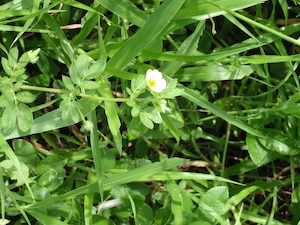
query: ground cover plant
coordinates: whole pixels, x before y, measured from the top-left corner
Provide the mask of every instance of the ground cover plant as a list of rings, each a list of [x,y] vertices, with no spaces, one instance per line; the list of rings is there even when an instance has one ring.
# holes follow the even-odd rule
[[[244,224],[300,224],[299,204],[300,200],[299,150],[300,122],[300,86],[298,74],[300,40],[299,1],[275,0],[264,1],[256,0],[91,0],[86,1],[64,0],[53,1],[5,0],[0,6],[0,46],[1,58],[0,81],[0,197],[1,213],[0,224],[105,224],[177,225]]]

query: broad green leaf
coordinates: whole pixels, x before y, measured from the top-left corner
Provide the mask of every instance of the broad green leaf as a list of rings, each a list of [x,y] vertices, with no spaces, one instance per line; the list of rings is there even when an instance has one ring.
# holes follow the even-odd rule
[[[88,79],[93,79],[100,75],[101,75],[105,68],[106,64],[106,60],[103,58],[101,58],[97,60],[89,69],[87,73],[85,78]]]
[[[95,89],[99,88],[100,85],[96,82],[94,81],[84,81],[78,85],[80,86],[78,87],[85,89]]]
[[[22,103],[18,104],[18,117],[17,115],[18,127],[19,127],[21,131],[25,132],[30,129],[31,126],[33,121],[33,116],[31,111],[29,107],[26,105]]]
[[[154,126],[153,122],[149,119],[148,115],[144,112],[140,112],[139,117],[141,121],[147,128],[152,129],[154,128]]]
[[[0,162],[0,165],[5,173],[9,176],[9,178],[13,180],[17,180],[18,181],[14,184],[17,186],[20,186],[24,184],[27,180],[29,175],[29,170],[27,166],[25,164],[21,163],[20,162],[20,167],[22,171],[22,173],[20,173],[18,169],[15,166],[13,161],[11,160],[4,160]],[[26,180],[23,179],[25,178]]]
[[[64,157],[57,155],[49,155],[43,159],[36,165],[35,170],[38,175],[41,175],[51,170],[56,171],[65,166],[67,162],[67,159]]]
[[[10,67],[15,69],[16,68],[19,56],[19,51],[17,47],[13,47],[15,48],[10,49],[8,57],[8,63]]]
[[[72,91],[73,90],[75,89],[74,84],[71,79],[71,78],[66,76],[62,76],[62,80],[64,84],[67,89]]]
[[[137,211],[137,216],[135,220],[136,224],[143,225],[149,225],[153,224],[154,214],[153,215],[153,210],[148,204],[144,203],[142,208]]]
[[[2,67],[7,75],[11,76],[13,75],[13,71],[11,66],[10,66],[7,58],[2,57],[1,59]]]
[[[208,190],[205,194],[201,196],[199,205],[200,207],[204,206],[204,208],[207,212],[209,210],[210,213],[217,214],[220,216],[226,213],[225,208],[225,204],[227,203],[229,196],[228,187],[224,186],[218,186],[220,187],[215,187]]]
[[[250,134],[247,134],[246,138],[246,142],[248,147],[248,151],[251,158],[254,163],[259,167],[263,165],[266,161],[269,155],[268,150],[256,139],[258,138]]]
[[[83,80],[86,76],[89,68],[90,60],[88,56],[86,55],[88,54],[80,54],[76,60],[76,64],[75,65],[77,69],[81,80]],[[72,75],[71,78],[72,80]]]
[[[174,120],[171,119],[168,114],[161,114],[164,124],[166,125],[171,132],[172,134],[175,138],[177,142],[178,144],[180,140],[179,134],[178,136],[178,131],[176,125],[174,124]]]
[[[16,123],[17,109],[16,105],[13,102],[12,104],[8,105],[5,109],[2,116],[2,128],[4,132],[4,133],[8,133],[8,132],[12,131]]]
[[[18,102],[27,103],[32,103],[36,98],[36,96],[30,92],[26,91],[21,91],[17,93],[16,94],[17,100]]]
[[[263,129],[260,131],[264,134],[264,138],[260,137],[258,139],[261,143],[262,145],[271,150],[277,151],[278,152],[283,155],[295,155],[299,154],[299,148],[294,138],[289,135],[281,133],[279,130],[277,130],[269,128],[270,129]]]
[[[133,117],[129,125],[128,132],[128,138],[129,140],[133,140],[142,136],[148,129],[141,121],[142,120],[138,117]]]
[[[162,119],[161,115],[157,109],[152,107],[146,107],[144,110],[145,113],[148,117],[150,119],[155,123],[162,123],[163,120]]]
[[[66,173],[65,169],[63,168],[58,168],[60,169],[55,169],[49,170],[42,174],[40,178],[38,179],[37,184],[41,186],[46,188],[49,192],[56,190],[64,181]]]
[[[29,170],[37,163],[38,155],[37,157],[37,152],[34,146],[28,142],[24,140],[20,139],[16,139],[12,141],[13,147],[17,156],[20,161],[28,166]]]
[[[79,84],[81,83],[82,77],[84,75],[80,75],[82,74],[82,70],[81,73],[74,62],[70,67],[69,70],[70,77],[73,83],[78,85]],[[77,61],[76,62],[77,64]]]
[[[103,216],[99,215],[92,215],[92,217],[93,225],[116,225],[113,221]]]

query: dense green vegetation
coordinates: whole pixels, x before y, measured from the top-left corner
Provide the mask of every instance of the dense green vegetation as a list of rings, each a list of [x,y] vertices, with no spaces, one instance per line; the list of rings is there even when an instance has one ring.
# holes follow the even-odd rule
[[[271,225],[300,224],[299,204],[300,200],[299,150],[300,122],[299,41],[300,27],[298,0],[213,0],[90,0],[86,1],[66,0],[5,0],[0,7],[0,51],[1,55],[0,78],[0,196],[1,213],[0,224],[26,224],[119,225],[124,224],[157,225],[266,224]]]

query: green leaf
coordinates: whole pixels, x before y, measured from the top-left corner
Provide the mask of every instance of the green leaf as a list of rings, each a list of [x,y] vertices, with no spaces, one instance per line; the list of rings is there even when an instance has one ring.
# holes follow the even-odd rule
[[[1,59],[1,63],[4,70],[7,75],[12,76],[13,74],[13,72],[12,68],[9,64],[8,59],[7,59],[3,57]]]
[[[148,129],[141,121],[142,120],[138,117],[133,117],[129,125],[128,132],[128,138],[129,140],[133,140],[138,138],[142,136]]]
[[[76,64],[74,63],[70,65],[69,71],[70,77],[73,83],[78,85],[79,84],[81,83],[81,75],[77,68]]]
[[[5,173],[9,176],[9,178],[13,180],[17,180],[16,184],[14,185],[19,186],[20,186],[24,184],[28,178],[29,174],[29,170],[27,166],[25,164],[21,163],[20,162],[20,167],[22,171],[22,173],[21,174],[15,166],[13,161],[11,160],[4,160],[0,162],[0,165]],[[26,178],[26,180],[23,179]]]
[[[154,124],[153,123],[149,118],[145,112],[140,112],[139,117],[141,121],[147,128],[152,129],[154,128]]]
[[[138,116],[140,112],[140,108],[137,106],[133,106],[131,110],[131,116],[133,117],[137,117]]]
[[[180,136],[179,138],[177,127],[176,120],[174,122],[174,118],[171,117],[169,116],[173,114],[163,114],[160,116],[162,116],[164,123],[168,128],[171,132],[172,134],[175,138],[178,144],[180,140]]]
[[[31,126],[33,121],[33,116],[31,111],[29,107],[26,105],[22,103],[21,103],[19,104],[18,105],[18,118],[17,116],[18,122],[18,127],[19,127],[21,131],[25,132],[30,129]]]
[[[17,109],[16,105],[14,103],[9,105],[5,109],[2,116],[2,128],[4,132],[4,133],[8,133],[8,132],[12,131],[12,130],[16,123]]]
[[[36,96],[30,92],[26,91],[23,91],[16,93],[16,97],[18,102],[26,103],[30,103],[34,102],[34,101],[36,98]]]
[[[268,128],[270,129],[263,129],[260,131],[264,134],[264,138],[258,138],[262,145],[271,150],[274,150],[278,152],[283,155],[295,155],[299,154],[299,147],[298,147],[295,139],[289,135],[283,134],[278,130],[272,129]]]
[[[254,163],[259,167],[263,165],[265,165],[264,164],[268,158],[268,156],[269,154],[267,149],[258,141],[256,137],[250,134],[247,134],[246,141],[248,147],[248,151],[251,158]]]
[[[220,187],[215,187],[210,189],[202,196],[201,196],[199,205],[201,208],[203,205],[206,211],[208,208],[211,213],[216,213],[221,216],[222,215],[225,213],[226,213],[225,208],[225,204],[226,204],[229,197],[228,187],[224,186],[218,186]]]
[[[153,224],[154,214],[152,209],[148,204],[144,203],[142,208],[137,211],[136,224],[143,225],[149,225]]]
[[[94,81],[84,81],[78,85],[80,86],[78,87],[85,89],[95,89],[99,88],[100,85],[96,82]]]
[[[163,121],[160,113],[156,108],[150,107],[146,107],[144,110],[144,111],[148,117],[150,119],[155,123],[162,123],[162,121]]]
[[[15,48],[10,49],[8,57],[8,63],[10,67],[15,68],[16,68],[18,59],[19,57],[19,51],[17,47],[13,47]]]
[[[37,157],[37,152],[33,145],[26,141],[21,139],[14,139],[12,143],[16,154],[20,162],[21,162],[27,165],[29,169],[30,170],[37,163],[38,155]]]
[[[53,170],[55,171],[59,169],[64,167],[66,165],[67,161],[68,160],[64,157],[57,155],[50,155],[40,161],[37,165],[35,169],[36,173],[39,175],[41,175],[47,172],[48,171]]]
[[[31,129],[25,132],[23,132],[19,130],[15,127],[11,133],[7,133],[3,134],[4,138],[6,139],[10,139],[37,133],[41,133],[47,131],[57,129],[71,125],[76,123],[80,121],[79,117],[78,120],[73,120],[71,117],[64,120],[62,117],[63,109],[59,108],[48,113],[35,119],[33,122]],[[83,98],[78,101],[82,107],[81,111],[84,117],[85,116],[98,106],[100,101],[99,100]]]
[[[99,215],[92,215],[92,217],[93,225],[116,225],[113,221],[103,216]]]
[[[38,180],[37,184],[41,186],[46,188],[49,192],[56,190],[64,181],[66,173],[65,169],[64,168],[60,168],[58,169],[53,169],[46,172],[42,174],[42,175]]]
[[[101,58],[97,60],[89,69],[85,77],[85,79],[93,79],[97,77],[102,74],[106,66],[106,60],[105,58]]]
[[[80,80],[83,80],[87,75],[88,70],[90,62],[90,60],[88,56],[86,55],[88,54],[80,54],[77,59],[75,65],[78,71],[78,75],[80,76]],[[71,78],[72,80],[72,75]],[[76,84],[78,84],[77,82]]]
[[[73,90],[75,89],[74,85],[70,77],[64,76],[62,76],[62,80],[64,84],[67,89],[72,91]]]

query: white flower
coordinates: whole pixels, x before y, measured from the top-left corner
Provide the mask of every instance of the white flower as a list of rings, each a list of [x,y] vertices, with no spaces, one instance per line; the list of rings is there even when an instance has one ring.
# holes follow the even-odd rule
[[[166,88],[166,80],[162,78],[162,73],[157,70],[153,70],[149,69],[146,73],[146,82],[149,87],[152,91],[160,93],[161,92]]]

